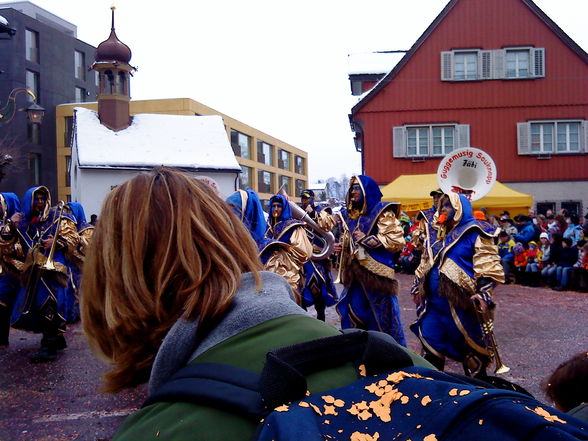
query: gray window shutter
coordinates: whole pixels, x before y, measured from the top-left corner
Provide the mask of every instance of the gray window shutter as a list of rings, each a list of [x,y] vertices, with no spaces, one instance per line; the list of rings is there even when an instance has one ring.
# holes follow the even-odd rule
[[[402,158],[406,157],[406,146],[405,135],[406,131],[404,127],[401,126],[393,128],[393,158]]]
[[[453,53],[450,51],[441,52],[441,81],[453,81]]]
[[[530,140],[530,123],[517,123],[518,151],[518,155],[527,155],[531,153]]]
[[[581,125],[582,129],[581,137],[583,144],[583,151],[587,153],[588,153],[588,121],[583,121]]]
[[[533,73],[533,77],[545,77],[545,48],[535,48],[531,50],[531,58]]]
[[[461,124],[456,126],[456,138],[457,144],[456,148],[471,147],[470,142],[470,125],[466,124]]]
[[[500,49],[498,50],[493,50],[491,58],[492,58],[491,62],[492,68],[492,75],[493,79],[501,79],[505,77],[505,50]]]
[[[478,64],[480,69],[479,74],[479,78],[483,80],[487,80],[492,79],[492,51],[486,50],[484,51],[479,51],[479,60]]]

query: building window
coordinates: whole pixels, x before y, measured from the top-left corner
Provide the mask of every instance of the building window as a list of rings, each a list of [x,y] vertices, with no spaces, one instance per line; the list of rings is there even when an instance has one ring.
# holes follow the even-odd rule
[[[29,90],[33,92],[36,97],[36,102],[38,103],[40,102],[39,83],[39,75],[37,72],[26,70],[25,80],[26,82],[26,86]]]
[[[401,126],[393,128],[393,156],[397,158],[408,157],[416,158],[437,157],[441,157],[458,148],[469,147],[469,125],[451,124],[444,125]]]
[[[290,154],[287,150],[280,149],[278,152],[278,167],[281,169],[290,171]]]
[[[280,189],[283,189],[289,196],[290,192],[290,179],[288,176],[280,175],[279,178],[279,183]]]
[[[454,60],[454,80],[474,80],[478,79],[478,65],[477,60],[478,56],[477,52],[465,52],[463,53],[455,53],[453,58]]]
[[[34,153],[29,153],[28,158],[29,183],[30,186],[36,186],[41,185],[41,165],[40,154]]]
[[[295,172],[299,174],[305,174],[305,162],[303,157],[296,155],[295,156]]]
[[[39,33],[25,28],[26,59],[26,60],[35,63],[39,63]]]
[[[250,159],[251,157],[250,141],[250,137],[231,128],[231,144],[235,155],[239,156],[243,158]]]
[[[99,79],[100,77],[98,71],[94,71],[94,79],[96,88],[99,88]]]
[[[528,48],[527,50],[506,50],[506,78],[525,78],[529,77],[530,69],[530,56]]]
[[[539,202],[541,203],[537,203],[536,211],[538,215],[539,214],[546,215],[547,211],[550,210],[555,213],[555,202]]]
[[[27,128],[28,136],[28,142],[32,144],[37,144],[37,145],[41,144],[41,135],[40,124],[35,124],[29,123]]]
[[[441,52],[441,81],[469,81],[476,80],[541,78],[545,76],[545,48],[517,47],[493,50],[458,50]]]
[[[565,209],[569,214],[575,214],[579,216],[580,216],[582,212],[581,209],[581,202],[579,201],[568,201],[564,202],[561,202],[561,209]]]
[[[244,190],[251,189],[252,187],[251,176],[252,178],[252,168],[250,167],[245,166],[241,166],[242,173],[240,174],[239,181],[239,188]]]
[[[262,141],[257,141],[257,161],[266,165],[271,166],[273,165],[273,146],[269,144]]]
[[[273,173],[264,170],[260,170],[258,173],[258,192],[263,193],[274,193],[273,182]]]
[[[64,146],[67,147],[71,147],[72,145],[73,122],[73,116],[66,116],[65,119],[64,141]]]
[[[296,179],[295,184],[295,195],[296,197],[300,197],[305,187],[305,182],[304,180]]]
[[[352,80],[351,83],[351,91],[353,96],[358,96],[362,94],[363,94],[363,82],[360,80]]]
[[[527,154],[535,155],[570,154],[586,152],[588,148],[585,140],[588,139],[588,122],[584,121],[571,121],[533,121],[525,123],[518,123],[518,153],[522,155]]]
[[[74,74],[75,78],[80,80],[85,81],[86,77],[85,58],[85,53],[75,50],[74,53]]]
[[[70,188],[71,184],[71,174],[72,160],[70,155],[66,155],[65,158],[66,165],[65,166],[65,186]]]
[[[84,88],[76,87],[75,88],[75,102],[81,103],[79,102],[85,102],[86,100],[87,93],[85,89]]]

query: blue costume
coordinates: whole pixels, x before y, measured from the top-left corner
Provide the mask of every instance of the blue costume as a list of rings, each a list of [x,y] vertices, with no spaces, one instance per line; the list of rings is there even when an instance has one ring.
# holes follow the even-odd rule
[[[66,299],[69,269],[67,254],[77,247],[79,240],[74,220],[68,214],[63,214],[60,224],[53,258],[55,270],[48,270],[43,267],[50,252],[42,246],[42,241],[55,237],[58,224],[58,212],[50,208],[51,201],[49,190],[43,186],[30,188],[26,193],[23,202],[25,218],[19,227],[24,244],[24,251],[27,255],[24,270],[23,285],[16,300],[12,317],[12,327],[36,333],[43,333],[40,351],[32,357],[34,362],[55,360],[57,349],[62,349],[66,346],[63,336],[66,327],[67,307]],[[40,211],[35,207],[40,194],[45,196],[45,203]]]
[[[10,317],[16,297],[20,289],[20,272],[22,271],[24,263],[24,256],[21,242],[15,227],[9,223],[10,218],[16,213],[21,212],[21,207],[20,200],[16,194],[12,193],[0,193],[0,204],[4,221],[0,228],[0,266],[1,270],[0,277],[0,346],[5,346],[9,344]]]
[[[305,284],[302,296],[304,302],[302,306],[307,307],[314,304],[317,314],[318,319],[325,321],[325,308],[336,304],[338,297],[331,273],[331,263],[328,257],[320,260],[310,260],[304,264]],[[314,221],[319,227],[326,231],[331,231],[336,224],[331,215],[327,214],[322,207],[314,205],[314,192],[311,190],[304,190],[301,194],[301,198],[308,198],[308,205],[312,210],[306,210],[310,219]],[[314,248],[320,250],[324,245],[323,241],[313,234],[309,232],[309,239],[312,243]]]
[[[87,222],[83,206],[77,202],[68,202],[67,207],[71,211],[71,215],[74,219],[79,237],[79,243],[77,247],[70,256],[71,264],[69,267],[70,271],[68,290],[66,297],[66,322],[71,323],[79,321],[80,317],[79,305],[82,270],[86,249],[89,244],[94,230],[94,226]]]
[[[387,202],[381,202],[382,195],[376,182],[368,176],[360,175],[351,178],[349,190],[347,194],[347,209],[342,212],[343,218],[346,225],[343,242],[343,280],[344,288],[341,298],[335,307],[341,318],[341,328],[353,327],[386,332],[395,338],[398,343],[407,346],[400,318],[400,310],[397,297],[398,287],[394,270],[394,253],[400,250],[405,244],[403,230],[395,214],[398,205]],[[358,241],[356,232],[364,235]],[[353,193],[361,193],[355,201]]]
[[[485,374],[485,368],[490,359],[491,354],[486,345],[471,297],[477,294],[492,310],[492,290],[496,283],[504,283],[504,276],[497,248],[494,242],[498,230],[486,221],[477,220],[473,217],[471,204],[466,197],[452,193],[444,197],[435,216],[433,227],[428,229],[422,260],[416,272],[415,284],[410,292],[418,298],[417,319],[410,327],[420,340],[425,351],[425,357],[439,368],[443,370],[445,357],[449,357],[463,363],[465,372],[470,375]],[[454,227],[446,227],[447,221],[441,219],[440,211],[443,206],[448,207]]]
[[[312,246],[306,234],[303,222],[294,218],[290,204],[284,195],[276,194],[270,200],[270,207],[271,211],[269,227],[265,237],[282,243],[282,248],[274,250],[265,262],[265,268],[283,276],[289,283],[299,304],[304,305],[312,299],[302,299],[301,294],[304,281],[303,265],[309,261],[312,255]],[[281,207],[281,214],[275,210],[275,206]]]

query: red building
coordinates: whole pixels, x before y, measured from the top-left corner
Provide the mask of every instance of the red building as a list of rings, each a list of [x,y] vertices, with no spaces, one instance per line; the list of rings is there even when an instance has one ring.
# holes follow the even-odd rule
[[[453,149],[470,146],[487,151],[496,163],[499,180],[520,191],[532,194],[539,210],[567,208],[581,215],[588,206],[588,55],[530,0],[451,0],[396,66],[372,87],[374,78],[368,75],[350,75],[353,91],[363,93],[349,116],[355,133],[356,148],[362,152],[362,169],[380,184],[387,184],[402,174],[436,173],[440,159]]]

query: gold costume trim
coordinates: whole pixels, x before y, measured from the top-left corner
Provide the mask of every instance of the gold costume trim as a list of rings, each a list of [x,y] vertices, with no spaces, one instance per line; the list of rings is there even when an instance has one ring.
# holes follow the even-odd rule
[[[323,209],[316,214],[318,214],[317,219],[317,223],[320,228],[327,232],[332,231],[336,224],[335,218]]]
[[[483,277],[491,278],[495,283],[504,283],[505,281],[504,271],[500,261],[500,257],[498,253],[498,248],[492,239],[479,235],[475,243],[475,252],[473,258],[473,267],[476,279]]]
[[[476,284],[474,279],[473,279],[451,259],[447,258],[442,264],[439,268],[439,272],[443,274],[453,282],[457,285],[467,289],[472,295],[476,293]]]
[[[450,308],[452,317],[457,327],[464,337],[468,345],[477,352],[481,354],[486,356],[491,357],[490,352],[485,348],[479,345],[473,341],[465,329],[462,323],[453,306],[450,303]]]
[[[388,251],[395,252],[400,250],[405,245],[404,232],[398,220],[390,208],[379,215],[377,219],[377,226],[378,230],[376,235],[378,239]]]
[[[358,260],[361,266],[365,268],[370,272],[379,276],[394,280],[395,278],[395,273],[394,269],[377,261],[370,256],[368,252],[365,252],[365,260]]]

